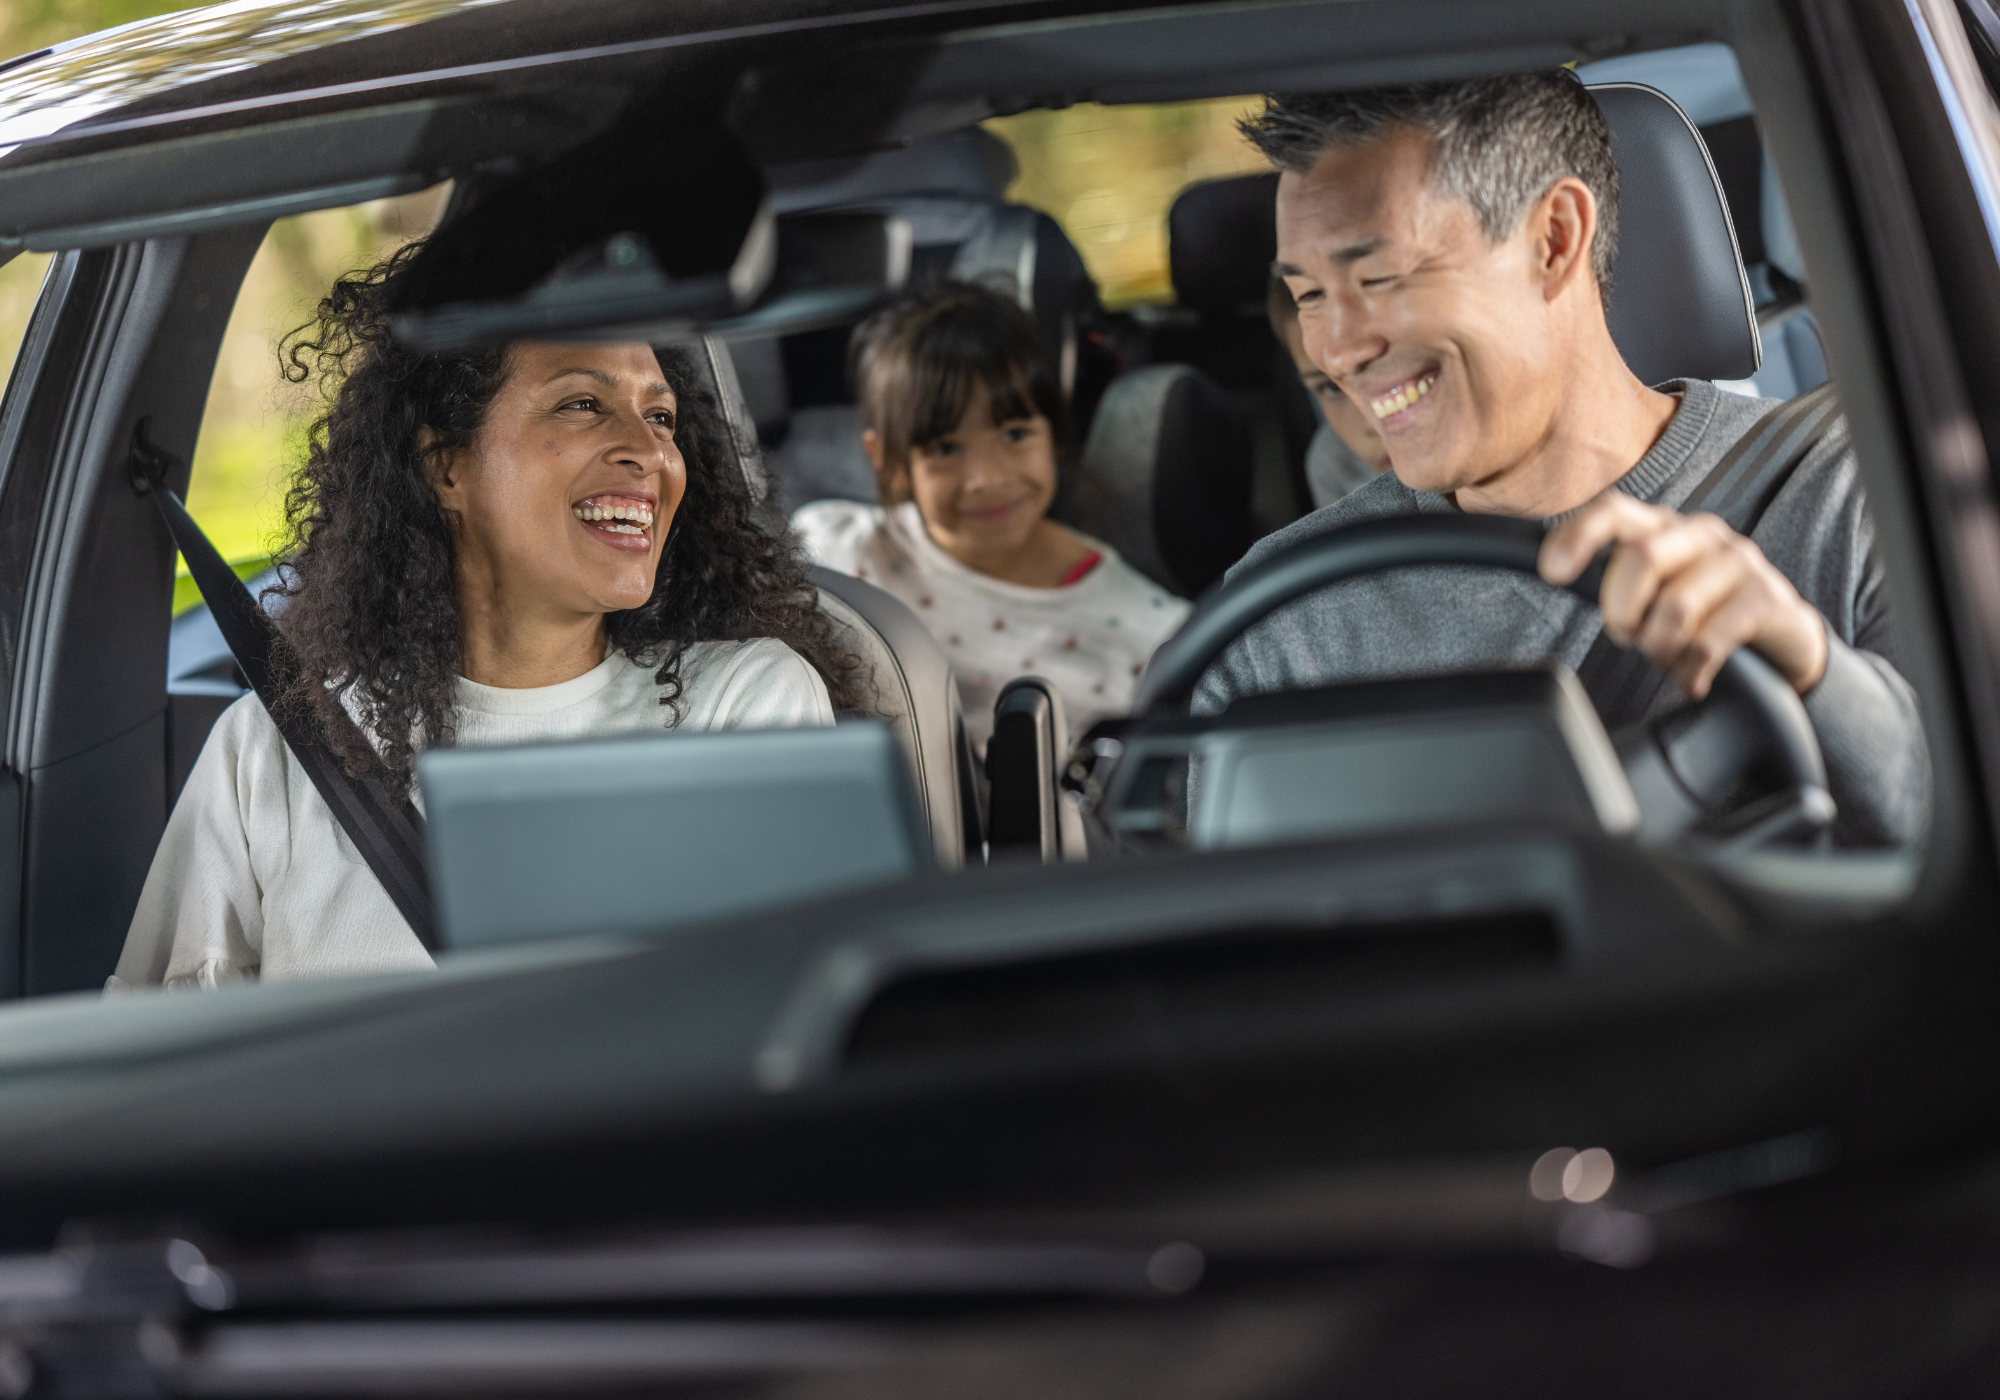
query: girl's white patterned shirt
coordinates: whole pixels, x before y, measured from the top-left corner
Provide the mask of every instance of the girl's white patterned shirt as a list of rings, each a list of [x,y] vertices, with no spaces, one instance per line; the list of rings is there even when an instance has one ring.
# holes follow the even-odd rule
[[[1028,587],[988,577],[953,558],[929,537],[914,502],[888,507],[831,499],[802,506],[792,517],[792,527],[815,563],[878,585],[912,608],[939,641],[956,675],[969,733],[981,753],[993,726],[993,706],[1001,687],[1017,676],[1034,673],[1052,682],[1061,695],[1072,736],[1080,735],[1096,719],[1127,712],[1138,677],[1158,646],[1180,626],[1191,606],[1137,572],[1102,542],[1079,536],[1102,559],[1076,582],[1060,587]]]

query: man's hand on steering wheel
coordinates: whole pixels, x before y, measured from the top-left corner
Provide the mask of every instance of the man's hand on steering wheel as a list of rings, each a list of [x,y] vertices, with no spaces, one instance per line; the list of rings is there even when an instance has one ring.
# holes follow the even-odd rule
[[[1604,547],[1615,545],[1598,598],[1605,631],[1618,644],[1637,647],[1693,700],[1703,699],[1726,658],[1739,646],[1752,646],[1801,693],[1811,690],[1825,670],[1828,650],[1824,620],[1752,541],[1712,514],[1681,515],[1610,489],[1549,533],[1539,553],[1538,568],[1544,580],[1562,587],[1574,581]]]

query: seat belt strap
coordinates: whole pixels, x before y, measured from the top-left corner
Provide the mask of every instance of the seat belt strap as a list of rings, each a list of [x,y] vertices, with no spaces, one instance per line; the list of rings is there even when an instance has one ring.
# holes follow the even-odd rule
[[[1842,412],[1831,381],[1768,411],[1726,452],[1679,508],[1683,514],[1706,510],[1721,516],[1739,535],[1750,536],[1795,470],[1823,440]],[[1666,679],[1637,648],[1618,647],[1601,629],[1576,671],[1609,730],[1644,718]]]
[[[199,590],[243,674],[316,789],[426,950],[439,951],[434,909],[427,879],[423,819],[409,800],[395,800],[375,774],[352,778],[317,730],[317,720],[281,702],[272,679],[270,653],[275,630],[273,622],[187,512],[181,500],[155,478],[150,492]]]

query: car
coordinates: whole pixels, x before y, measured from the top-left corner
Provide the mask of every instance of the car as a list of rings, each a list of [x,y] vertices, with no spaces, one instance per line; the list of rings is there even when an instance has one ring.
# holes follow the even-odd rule
[[[1986,1394],[2000,1378],[1993,1300],[1995,799],[2000,598],[1990,383],[2000,351],[2000,24],[1984,1],[1510,4],[1495,0],[992,0],[572,5],[227,4],[82,39],[0,69],[0,250],[54,255],[0,406],[0,662],[7,704],[0,824],[0,1393],[24,1395],[570,1393],[1365,1395],[1540,1390]],[[1122,723],[1071,736],[1058,698],[1029,678],[1003,692],[987,754],[971,752],[944,657],[906,610],[861,581],[817,574],[825,604],[876,677],[933,870],[677,926],[450,951],[431,972],[101,999],[175,792],[239,677],[202,611],[173,616],[174,552],[157,493],[183,488],[234,295],[272,219],[454,183],[442,228],[583,149],[649,153],[682,128],[735,152],[761,182],[770,275],[747,292],[627,278],[593,302],[555,283],[426,308],[403,331],[441,343],[525,324],[653,330],[693,344],[774,527],[807,495],[865,492],[847,441],[852,409],[828,358],[857,316],[916,270],[999,276],[1034,314],[1089,428],[1070,515],[1197,606]],[[1873,506],[1935,775],[1928,837],[1908,849],[1833,850],[1799,703],[1745,655],[1697,740],[1778,764],[1771,800],[1751,813],[1661,812],[1680,731],[1610,737],[1562,672],[1399,679],[1195,721],[1184,700],[1206,661],[1272,606],[1356,569],[1454,561],[1532,568],[1535,529],[1398,522],[1219,579],[1257,537],[1305,512],[1299,401],[1262,323],[1268,176],[1194,185],[1172,211],[1174,304],[1109,310],[1065,229],[1006,196],[980,123],[1011,113],[1408,81],[1566,64],[1631,96],[1629,138],[1666,141],[1656,177],[1627,162],[1626,356],[1791,397],[1832,376]],[[574,231],[622,278],[618,224]]]

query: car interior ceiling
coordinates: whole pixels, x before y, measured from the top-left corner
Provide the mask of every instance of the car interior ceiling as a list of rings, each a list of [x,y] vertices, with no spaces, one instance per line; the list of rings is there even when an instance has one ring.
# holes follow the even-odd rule
[[[171,549],[125,467],[138,424],[181,465],[170,486],[184,492],[209,374],[237,288],[267,226],[263,221],[65,252],[56,260],[7,393],[10,468],[0,495],[0,537],[34,544],[0,552],[0,595],[24,623],[11,680],[8,768],[27,775],[17,898],[0,899],[0,949],[0,995],[96,988],[114,963],[173,796],[233,685],[217,658],[168,664]],[[1307,511],[1302,465],[1313,412],[1263,317],[1263,280],[1275,245],[1267,176],[1249,176],[1186,190],[1169,213],[1175,304],[1139,312],[1107,313],[1076,249],[1048,215],[1006,202],[1012,159],[981,129],[934,116],[955,93],[1003,91],[1009,71],[1033,66],[999,36],[964,44],[906,81],[905,110],[927,112],[916,139],[886,155],[829,155],[816,145],[868,146],[835,129],[809,136],[752,102],[742,120],[770,152],[769,183],[779,209],[885,208],[908,220],[916,238],[915,272],[997,280],[1031,312],[1077,401],[1083,456],[1059,514],[1106,537],[1154,579],[1193,597],[1255,540]],[[1584,67],[1590,81],[1649,81],[1678,97],[1702,133],[1724,189],[1765,339],[1757,392],[1787,397],[1826,379],[1828,365],[1797,245],[1813,241],[1808,217],[1788,217],[1742,77],[1731,84],[1676,51],[1651,71],[1644,52]],[[874,486],[858,453],[841,326],[727,346],[782,510],[828,495],[872,500]],[[1199,28],[1168,32],[1185,72],[1142,73],[1143,54],[1107,55],[1103,35],[1059,35],[1081,72],[1104,66],[1103,97],[1161,101],[1252,88],[1253,66],[1190,62]],[[1567,10],[1521,35],[1497,7],[1464,36],[1467,47],[1507,41],[1524,62],[1573,58],[1566,40]],[[1288,69],[1333,85],[1367,81],[1389,21],[1369,6],[1340,57]],[[935,818],[974,834],[964,809],[978,783],[946,738],[926,762],[952,770],[933,803]],[[1935,697],[1939,674],[1928,600],[1914,596],[1905,611],[1918,690]],[[1935,700],[1927,712],[1944,813],[1956,802],[1951,729]],[[1909,509],[1883,512],[1891,562],[1907,569],[1922,557]],[[1746,60],[1749,86],[1797,104],[1796,77],[1783,60],[1762,71]],[[771,72],[805,71],[812,92],[848,93],[850,79],[788,55]],[[1279,32],[1254,17],[1234,54],[1280,53]],[[886,616],[870,624],[891,654],[922,649]],[[1786,185],[1795,211],[1826,204],[1808,173]],[[1899,493],[1889,463],[1863,463],[1883,499]],[[1150,431],[1150,461],[1120,459]],[[1795,152],[1818,138],[1785,128]],[[1832,255],[1814,265],[1853,278]],[[879,100],[857,105],[883,123]]]

